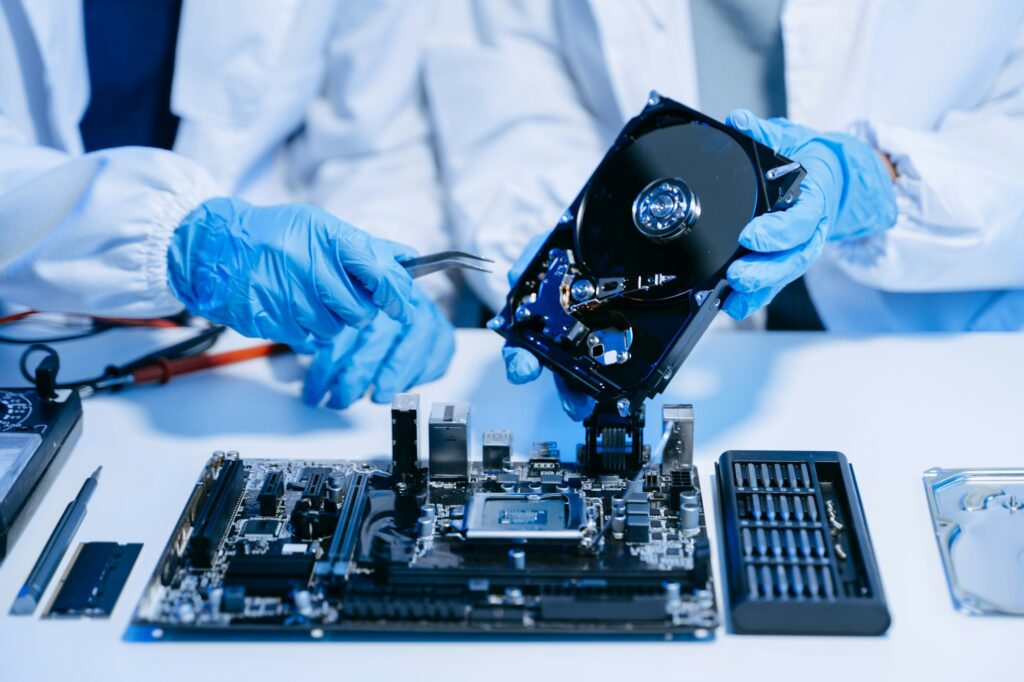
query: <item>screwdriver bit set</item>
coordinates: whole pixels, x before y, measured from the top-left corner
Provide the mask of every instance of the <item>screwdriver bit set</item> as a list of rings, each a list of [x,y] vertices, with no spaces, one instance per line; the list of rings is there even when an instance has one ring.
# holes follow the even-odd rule
[[[730,451],[722,455],[717,466],[721,516],[733,632],[748,634],[796,634],[877,635],[886,632],[890,620],[853,472],[844,455],[837,452]]]

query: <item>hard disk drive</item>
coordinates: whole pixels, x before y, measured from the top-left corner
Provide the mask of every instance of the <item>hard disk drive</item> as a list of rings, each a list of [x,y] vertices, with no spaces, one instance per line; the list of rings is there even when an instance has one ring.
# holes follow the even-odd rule
[[[738,234],[754,216],[790,206],[798,195],[803,168],[733,129],[653,92],[646,108],[626,125],[601,163],[510,292],[504,310],[488,324],[512,344],[530,350],[548,367],[563,375],[604,405],[616,405],[622,415],[663,390],[711,321],[730,290],[724,278],[727,266],[744,252],[737,244]]]
[[[963,468],[953,469],[933,468],[924,473],[924,482],[935,533],[954,606],[962,613],[969,615],[1024,615],[1024,468]]]

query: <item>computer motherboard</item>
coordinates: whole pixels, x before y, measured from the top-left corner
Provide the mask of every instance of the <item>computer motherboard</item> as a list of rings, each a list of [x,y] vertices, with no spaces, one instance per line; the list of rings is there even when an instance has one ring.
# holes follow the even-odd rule
[[[237,453],[215,453],[204,469],[135,614],[134,624],[154,636],[216,636],[237,633],[294,634],[319,638],[335,634],[476,634],[646,635],[710,638],[718,622],[700,487],[692,455],[692,413],[687,406],[665,406],[663,437],[653,457],[643,442],[643,411],[625,420],[594,416],[587,423],[587,442],[578,446],[576,462],[563,462],[555,443],[536,443],[528,460],[512,460],[511,433],[491,430],[483,435],[482,461],[470,461],[468,405],[435,404],[429,420],[429,462],[419,461],[419,400],[414,394],[401,394],[392,406],[392,461],[243,460]]]

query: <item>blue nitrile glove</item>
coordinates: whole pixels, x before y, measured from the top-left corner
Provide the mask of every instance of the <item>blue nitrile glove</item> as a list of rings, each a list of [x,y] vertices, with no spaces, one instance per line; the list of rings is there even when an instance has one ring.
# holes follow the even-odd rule
[[[247,336],[271,339],[305,349],[314,341],[331,342],[344,328],[367,326],[380,309],[388,316],[409,324],[415,312],[411,297],[412,279],[398,261],[416,255],[410,248],[382,239],[377,239],[318,208],[301,204],[259,207],[231,197],[210,199],[186,217],[173,234],[168,252],[168,276],[172,290],[190,312],[228,326]]]
[[[402,324],[380,313],[370,325],[362,329],[346,328],[332,342],[318,345],[306,375],[301,399],[308,404],[318,405],[329,392],[328,407],[340,409],[346,408],[361,397],[373,386],[371,398],[376,403],[390,403],[397,393],[406,391],[415,385],[435,380],[444,374],[453,355],[455,345],[452,325],[419,286],[413,285],[412,293],[413,316],[410,324]]]
[[[735,319],[743,319],[767,304],[785,285],[801,276],[820,255],[827,240],[856,239],[891,228],[898,216],[892,179],[878,152],[868,145],[848,135],[818,132],[781,118],[761,119],[740,108],[726,117],[727,124],[803,166],[806,172],[797,201],[784,211],[766,213],[753,219],[739,235],[739,244],[753,252],[733,262],[727,270],[727,278],[733,290],[725,302],[724,310]]]
[[[540,376],[542,369],[540,362],[531,352],[523,348],[510,346],[506,343],[502,350],[508,381],[517,385],[535,380]],[[564,411],[575,421],[581,421],[590,415],[597,401],[589,396],[570,387],[560,375],[554,374],[554,381]],[[545,240],[548,235],[539,235],[530,241],[522,254],[513,265],[508,274],[509,286],[514,286]]]

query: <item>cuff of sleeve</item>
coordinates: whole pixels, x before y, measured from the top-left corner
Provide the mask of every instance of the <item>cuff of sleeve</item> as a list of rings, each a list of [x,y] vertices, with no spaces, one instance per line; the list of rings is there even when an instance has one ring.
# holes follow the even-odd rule
[[[832,245],[835,265],[850,278],[864,285],[885,290],[899,290],[906,285],[903,273],[909,265],[901,262],[901,250],[894,248],[893,234],[903,234],[912,241],[918,240],[919,225],[935,218],[936,207],[928,197],[928,187],[913,153],[929,142],[916,131],[859,119],[851,125],[846,132],[886,155],[898,174],[894,183],[897,211],[896,222],[891,230],[874,234],[858,239]]]
[[[173,312],[181,311],[183,305],[171,288],[168,272],[168,251],[173,233],[185,218],[209,198],[223,196],[224,192],[208,172],[197,166],[190,182],[172,192],[168,191],[160,194],[155,204],[145,243],[144,267],[145,289],[149,293],[154,309]]]
[[[922,215],[923,179],[919,169],[909,151],[914,145],[912,139],[917,133],[906,129],[878,124],[863,119],[853,123],[848,132],[853,136],[887,156],[898,174],[894,184],[899,216]]]
[[[924,292],[1001,289],[1020,286],[1019,250],[1022,242],[1018,228],[1021,203],[1016,201],[1019,174],[1004,172],[1009,166],[1000,166],[998,154],[987,165],[978,161],[971,151],[978,137],[977,129],[951,129],[944,134],[861,120],[850,132],[890,156],[900,176],[895,185],[899,213],[896,225],[890,231],[848,244],[838,244],[836,265],[851,279],[866,286],[891,292]],[[988,168],[989,164],[1000,168],[996,172]]]

